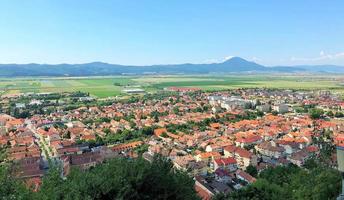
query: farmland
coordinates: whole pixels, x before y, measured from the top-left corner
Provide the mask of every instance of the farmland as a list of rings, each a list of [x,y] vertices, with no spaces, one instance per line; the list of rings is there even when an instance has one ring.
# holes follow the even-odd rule
[[[174,75],[136,76],[119,76],[97,77],[46,77],[8,78],[4,78],[0,79],[0,90],[2,95],[11,94],[15,94],[33,92],[64,92],[79,91],[88,92],[93,96],[101,98],[123,95],[122,90],[128,88],[141,88],[148,92],[155,92],[164,88],[173,86],[180,87],[196,87],[205,90],[221,90],[239,88],[252,88],[256,87],[263,88],[304,89],[328,89],[343,93],[344,91],[344,76],[337,76],[333,75],[329,76],[303,75],[270,75],[237,75],[215,76],[210,75],[178,76]]]

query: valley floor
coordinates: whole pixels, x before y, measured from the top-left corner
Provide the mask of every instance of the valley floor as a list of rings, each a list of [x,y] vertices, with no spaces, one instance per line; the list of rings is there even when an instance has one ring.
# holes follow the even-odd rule
[[[303,89],[307,90],[318,89],[324,89],[342,93],[344,92],[344,75],[312,75],[308,74],[304,75],[278,74],[235,74],[221,76],[217,75],[156,75],[134,76],[117,76],[95,77],[36,77],[14,78],[4,78],[0,79],[0,91],[1,95],[14,95],[22,93],[27,93],[34,92],[38,93],[53,92],[69,92],[78,91],[87,92],[95,97],[102,98],[127,95],[126,90],[137,89],[141,89],[147,92],[154,92],[171,87],[191,87],[209,91],[216,90],[221,90],[237,88],[267,88],[290,89]]]

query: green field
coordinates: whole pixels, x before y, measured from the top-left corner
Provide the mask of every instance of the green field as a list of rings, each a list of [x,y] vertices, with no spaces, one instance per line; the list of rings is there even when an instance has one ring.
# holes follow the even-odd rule
[[[140,88],[150,92],[154,92],[164,88],[173,86],[182,87],[195,87],[207,90],[220,90],[238,88],[272,88],[295,89],[329,89],[338,92],[344,93],[344,76],[337,76],[291,75],[286,76],[268,74],[270,75],[238,75],[216,76],[207,75],[183,76],[170,75],[162,76],[122,76],[100,77],[81,77],[59,78],[15,78],[11,79],[7,78],[0,79],[0,86],[1,94],[14,94],[32,92],[64,92],[79,91],[88,92],[93,96],[101,98],[115,96],[123,94],[122,90],[126,88]]]

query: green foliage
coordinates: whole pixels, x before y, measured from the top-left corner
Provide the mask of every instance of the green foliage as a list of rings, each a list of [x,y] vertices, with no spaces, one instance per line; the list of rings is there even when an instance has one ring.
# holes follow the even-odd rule
[[[141,155],[145,152],[149,150],[148,149],[149,145],[148,144],[144,144],[142,145],[141,145],[135,148],[134,150],[137,154]]]
[[[152,163],[150,163],[141,158],[136,160],[118,159],[111,160],[88,171],[84,172],[74,169],[65,181],[57,176],[56,171],[51,173],[43,182],[42,188],[37,195],[37,199],[125,199],[198,199],[193,187],[193,181],[185,172],[175,171],[172,167],[172,163],[160,157],[156,157]]]
[[[53,200],[62,199],[64,195],[64,188],[62,187],[64,183],[64,181],[61,177],[61,169],[55,166],[51,165],[52,167],[48,172],[43,179],[43,182],[39,192],[37,196],[37,199],[48,200]]]
[[[159,136],[166,138],[168,137],[167,133],[165,132],[164,132]]]
[[[344,114],[341,112],[336,112],[334,116],[337,118],[341,118],[344,117]]]
[[[0,200],[5,199],[3,200],[12,199],[19,199],[28,200],[32,199],[32,192],[28,190],[25,186],[20,180],[16,179],[12,176],[11,170],[11,166],[9,164],[1,163],[0,164]]]
[[[311,160],[306,163],[307,170],[300,168],[294,165],[284,166],[278,166],[274,168],[269,168],[261,172],[256,182],[240,190],[230,194],[226,199],[269,199],[273,200],[284,199],[294,199],[298,200],[311,199],[317,200],[328,199],[335,199],[340,192],[341,184],[341,177],[339,172],[331,168],[326,167],[315,160]]]
[[[290,183],[292,177],[290,176],[297,173],[302,169],[294,165],[290,165],[288,166],[278,166],[274,168],[269,168],[265,170],[260,173],[259,178],[262,178],[267,180],[267,181],[276,183],[277,185],[281,185]]]
[[[250,165],[246,168],[246,172],[252,176],[255,177],[257,177],[258,173],[257,168],[251,165]]]
[[[295,110],[296,113],[305,113],[306,111],[307,110],[301,107],[296,107]]]
[[[313,108],[309,110],[309,114],[312,119],[319,119],[324,113],[325,112],[321,109],[319,109]]]
[[[71,172],[66,179],[61,178],[61,169],[55,166],[53,166],[44,177],[42,185],[38,193],[34,193],[30,190],[18,179],[14,178],[10,165],[0,164],[0,199],[19,199],[28,200],[32,199],[43,200],[56,200],[65,199],[69,200],[100,199],[177,199],[199,199],[194,189],[194,181],[184,172],[173,170],[173,164],[162,157],[155,157],[152,163],[147,161],[142,158],[131,160],[120,158],[114,159],[99,165],[86,171],[81,171],[73,167]]]
[[[126,129],[122,131],[121,130],[116,133],[107,133],[105,137],[105,138],[102,139],[102,142],[106,144],[111,144],[121,142],[125,142],[131,140],[141,140],[148,136],[152,135],[153,133],[153,127],[143,127],[142,129],[136,130],[128,130]]]
[[[278,114],[278,112],[274,110],[275,111],[270,112],[275,116],[279,115]]]
[[[333,117],[334,115],[335,114],[331,111],[327,111],[329,112],[326,112],[326,115],[330,117]]]
[[[261,199],[268,200],[274,200],[287,199],[285,195],[285,191],[279,186],[264,179],[259,179],[253,184],[246,187],[245,188],[233,193],[230,195],[230,199],[247,200],[263,200]]]
[[[257,116],[262,117],[264,116],[264,112],[260,111],[257,111]]]
[[[7,152],[5,146],[1,146],[0,144],[0,165],[4,160],[5,162],[5,160],[7,156]]]

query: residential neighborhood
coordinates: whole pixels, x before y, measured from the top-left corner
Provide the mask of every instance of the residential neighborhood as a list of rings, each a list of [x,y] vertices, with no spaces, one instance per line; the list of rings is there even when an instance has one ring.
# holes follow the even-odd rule
[[[7,148],[7,159],[17,164],[16,175],[38,191],[43,178],[52,164],[60,166],[62,170],[61,177],[67,177],[72,167],[87,170],[109,159],[119,157],[134,159],[141,157],[151,162],[154,156],[160,155],[171,161],[175,169],[184,171],[195,180],[195,189],[202,199],[209,199],[220,193],[228,194],[255,182],[256,178],[250,169],[255,169],[258,173],[269,167],[284,166],[292,164],[302,167],[310,159],[317,157],[329,149],[324,147],[344,146],[344,123],[343,116],[344,102],[338,95],[322,91],[300,91],[261,89],[242,89],[214,92],[203,92],[195,88],[187,89],[174,87],[167,91],[155,94],[147,94],[124,100],[114,100],[110,103],[97,104],[98,100],[88,99],[86,103],[80,104],[74,101],[77,106],[66,109],[66,102],[72,102],[69,94],[59,95],[59,100],[47,100],[37,95],[25,97],[27,103],[21,101],[24,97],[18,96],[2,98],[2,104],[14,104],[18,113],[25,112],[25,108],[34,102],[42,112],[38,114],[30,113],[26,118],[14,117],[4,113],[0,115],[0,145]],[[336,167],[335,152],[331,151],[330,166]],[[55,101],[54,110],[46,101]],[[45,98],[56,94],[43,94]],[[20,109],[16,106],[21,103]]]

